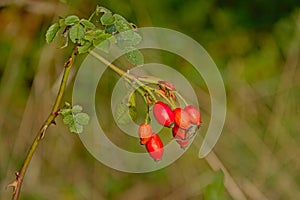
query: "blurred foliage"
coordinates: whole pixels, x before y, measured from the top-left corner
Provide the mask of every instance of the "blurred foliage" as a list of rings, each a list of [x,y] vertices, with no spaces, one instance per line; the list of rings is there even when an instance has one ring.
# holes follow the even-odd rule
[[[0,1],[0,165],[1,199],[9,199],[10,191],[3,188],[13,180],[15,172],[21,164],[35,133],[49,112],[55,97],[63,65],[72,48],[60,50],[61,40],[51,46],[45,44],[45,33],[50,24],[62,17],[72,14],[87,17],[95,8],[98,3],[125,17],[139,26],[159,26],[177,30],[190,36],[196,40],[207,50],[221,71],[227,91],[228,110],[226,123],[221,137],[214,150],[222,162],[244,193],[250,199],[297,199],[300,194],[299,132],[300,98],[299,66],[300,28],[300,2],[296,0],[276,1],[217,0],[213,1],[178,0],[150,1],[128,0],[104,0],[99,2],[94,0],[71,0],[51,1],[21,1],[17,3],[10,1]],[[183,156],[170,166],[155,172],[143,174],[129,174],[116,171],[100,163],[87,152],[77,135],[67,134],[68,131],[61,120],[57,120],[57,126],[50,128],[31,163],[23,186],[22,199],[204,199],[207,185],[219,184],[218,174],[211,169],[207,160],[198,158],[199,145],[193,145]],[[159,54],[146,50],[145,62],[154,61],[172,66],[184,74],[187,78],[200,79],[192,84],[197,92],[205,124],[199,133],[204,134],[209,124],[210,116],[210,100],[205,84],[186,61],[166,52]],[[102,82],[106,89],[101,91],[97,109],[102,111],[98,114],[105,129],[112,134],[108,136],[118,145],[128,145],[131,150],[142,150],[137,141],[122,133],[111,123],[110,108],[100,102],[110,102],[110,93],[118,77],[107,70]],[[72,89],[72,78],[65,99],[70,101]],[[229,193],[223,192],[224,198],[232,198]],[[74,64],[79,67],[82,57]],[[121,57],[120,63],[125,64]],[[74,68],[73,79],[76,72]],[[130,64],[123,67],[129,68]]]

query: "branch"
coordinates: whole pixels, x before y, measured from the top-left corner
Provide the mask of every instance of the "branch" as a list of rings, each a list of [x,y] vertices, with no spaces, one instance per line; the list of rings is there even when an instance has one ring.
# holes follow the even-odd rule
[[[28,152],[24,162],[20,171],[15,173],[16,177],[15,181],[8,185],[7,187],[11,187],[13,188],[13,192],[12,199],[14,200],[18,200],[19,198],[20,193],[23,180],[32,157],[34,154],[40,141],[43,139],[48,128],[51,124],[55,124],[55,121],[54,121],[58,114],[59,107],[61,103],[62,97],[63,97],[70,70],[71,68],[76,55],[77,55],[77,46],[76,46],[73,51],[67,62],[65,63],[63,76],[57,96],[54,104],[50,113],[48,117],[43,124],[37,134]]]
[[[100,55],[94,52],[95,51],[90,51],[89,53],[104,64],[106,65],[112,70],[117,73],[120,77],[124,76],[129,79],[135,82],[136,83],[145,90],[154,101],[156,101],[156,99],[154,95],[150,89],[149,89],[147,85],[144,84],[134,76],[128,73],[127,73],[121,69],[104,58]]]

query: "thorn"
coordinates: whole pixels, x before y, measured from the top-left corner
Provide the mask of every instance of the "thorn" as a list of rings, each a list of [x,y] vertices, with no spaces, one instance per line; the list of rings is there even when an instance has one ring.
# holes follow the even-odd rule
[[[66,67],[70,67],[71,66],[73,62],[73,58],[71,56],[68,61],[63,65]]]
[[[17,186],[18,188],[19,179],[20,177],[19,172],[15,172],[16,179],[14,179],[16,180],[6,186],[5,189],[7,189],[11,187],[13,190],[13,194],[15,194],[16,190]]]
[[[51,123],[51,124],[56,125],[56,123],[54,119]]]
[[[5,189],[12,188],[13,190],[13,194],[15,194],[17,186],[18,186],[18,181],[14,180],[16,181],[14,181],[6,186]]]
[[[41,129],[40,134],[40,135],[39,139],[43,139],[43,138],[48,127],[48,125],[46,125]]]

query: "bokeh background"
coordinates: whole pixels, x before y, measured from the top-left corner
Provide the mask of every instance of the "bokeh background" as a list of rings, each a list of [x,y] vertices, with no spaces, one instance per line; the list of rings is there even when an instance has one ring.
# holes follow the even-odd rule
[[[4,187],[14,179],[14,173],[21,165],[37,130],[47,116],[56,95],[64,63],[72,48],[59,49],[58,43],[46,45],[44,35],[50,24],[57,20],[59,16],[74,14],[87,18],[98,4],[108,7],[115,13],[119,13],[139,26],[157,26],[173,29],[186,34],[198,41],[207,51],[215,61],[223,77],[227,92],[228,110],[225,126],[220,139],[211,154],[205,159],[198,159],[199,144],[195,143],[183,156],[170,166],[155,172],[143,174],[131,174],[120,172],[105,166],[92,157],[84,147],[76,134],[70,134],[61,121],[57,119],[57,125],[50,128],[33,158],[26,175],[20,199],[213,199],[213,195],[206,197],[210,190],[219,199],[298,199],[300,195],[300,122],[300,71],[299,67],[300,29],[300,2],[296,0],[281,1],[277,0],[253,1],[214,0],[210,1],[194,0],[154,0],[150,1],[128,0],[96,0],[26,1],[0,0],[0,199],[9,199],[12,192]],[[118,141],[119,134],[111,120],[105,118],[108,109],[99,105],[100,115],[112,139],[131,150],[144,151],[135,139],[127,136]],[[153,60],[173,66],[189,77],[193,77],[192,67],[182,60],[162,52],[162,56],[145,51],[146,61]],[[201,109],[206,122],[199,133],[203,135],[209,123],[210,111],[209,95],[204,83],[195,81],[191,83],[197,92]],[[84,56],[76,60],[65,99],[71,101],[72,81]],[[225,175],[225,190],[219,185],[221,173],[217,172],[221,167]],[[107,90],[101,90],[100,102],[109,99],[109,86]],[[107,81],[116,81],[118,77],[108,73],[107,78],[103,80],[103,84],[110,85]]]

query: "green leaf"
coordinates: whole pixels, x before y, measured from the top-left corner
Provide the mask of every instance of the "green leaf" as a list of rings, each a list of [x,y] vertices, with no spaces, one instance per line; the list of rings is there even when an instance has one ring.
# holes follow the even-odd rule
[[[94,39],[93,43],[96,48],[100,43],[101,43],[106,40],[108,40],[108,38],[112,35],[105,33],[101,33],[103,34],[96,36],[98,37]]]
[[[130,48],[126,48],[126,51],[125,56],[129,62],[137,66],[145,64],[144,63],[144,58],[142,53],[138,50],[132,47],[128,47]]]
[[[82,106],[76,105],[72,107],[72,112],[74,113],[78,113],[82,111],[83,110]]]
[[[105,34],[103,30],[96,29],[98,30],[93,31],[91,34],[95,36],[96,38],[101,36]]]
[[[120,46],[120,48],[125,48],[130,46],[134,46],[138,44],[142,41],[142,37],[139,34],[132,30],[129,30],[118,34],[116,37],[118,42],[118,46]]]
[[[134,107],[130,106],[129,109],[129,114],[132,120],[136,120],[137,116],[137,111],[136,107]]]
[[[51,25],[48,29],[46,33],[46,41],[47,43],[51,43],[56,35],[60,27],[58,23],[55,23]]]
[[[74,118],[75,118],[75,123],[77,123],[81,125],[87,125],[89,121],[89,115],[85,113],[79,113],[77,114],[76,114]]]
[[[83,126],[79,124],[76,123],[70,126],[69,127],[70,132],[76,133],[79,134],[83,132]]]
[[[65,109],[60,109],[62,110],[58,113],[64,116],[70,115],[72,112],[72,110],[68,108],[63,108]]]
[[[95,37],[91,35],[85,34],[84,39],[91,42],[93,41]]]
[[[128,106],[133,107],[137,106],[136,105],[136,97],[135,92],[132,92],[129,98],[128,102]]]
[[[129,97],[128,101],[128,105],[130,117],[134,120],[135,120],[137,116],[136,101],[136,97],[135,92],[132,92],[130,96]]]
[[[117,31],[116,26],[114,25],[109,25],[105,27],[105,32],[111,34],[115,34]]]
[[[63,123],[67,125],[71,125],[74,124],[74,118],[72,114],[68,115],[63,118]]]
[[[111,11],[110,10],[106,8],[101,6],[97,6],[96,11],[98,13],[111,13]]]
[[[126,19],[120,15],[116,14],[113,15],[115,19],[115,25],[118,32],[123,32],[129,30],[133,29],[132,28],[132,27]]]
[[[59,26],[61,27],[66,26],[65,21],[65,20],[66,19],[63,18],[59,19]]]
[[[115,114],[116,119],[119,124],[127,124],[131,122],[131,115],[128,113],[130,112],[127,105],[123,103],[122,103],[118,104],[118,105],[116,109]]]
[[[70,28],[69,35],[70,38],[73,43],[76,43],[77,39],[78,41],[82,39],[85,33],[84,28],[81,24],[77,24],[75,25]]]
[[[79,18],[77,16],[73,15],[66,17],[65,20],[65,24],[68,25],[72,25],[79,22]]]
[[[85,19],[81,19],[80,22],[82,25],[88,28],[93,29],[95,28],[95,25],[91,22]]]
[[[114,16],[110,13],[104,13],[100,19],[100,20],[103,26],[104,25],[110,25],[114,23],[115,21],[115,20]]]
[[[82,46],[78,47],[78,53],[80,54],[87,53],[91,48],[92,46],[93,48],[93,43],[91,42],[87,42]]]

